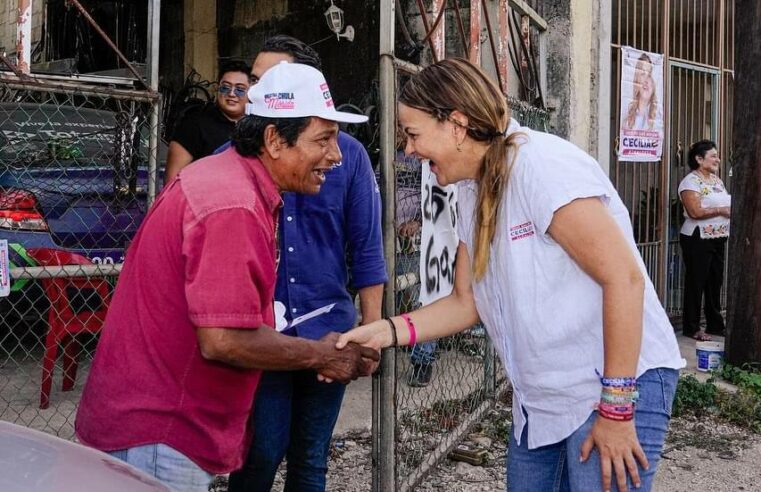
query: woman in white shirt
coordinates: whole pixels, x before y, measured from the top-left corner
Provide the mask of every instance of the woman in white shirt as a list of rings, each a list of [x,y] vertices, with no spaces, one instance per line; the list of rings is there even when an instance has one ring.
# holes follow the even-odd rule
[[[711,340],[710,334],[724,335],[724,322],[721,312],[720,294],[723,278],[725,249],[728,236],[731,198],[721,179],[717,176],[720,160],[715,142],[703,140],[692,144],[688,154],[688,165],[692,171],[681,181],[678,190],[684,209],[684,223],[681,230],[680,240],[685,266],[685,283],[683,293],[683,334],[699,340]],[[706,332],[700,328],[700,313],[702,301],[707,325]]]
[[[627,211],[606,175],[592,158],[568,142],[554,136],[524,128],[510,118],[504,95],[484,71],[462,59],[448,59],[429,66],[409,81],[400,92],[398,115],[407,139],[406,152],[427,159],[441,186],[459,182],[459,241],[453,294],[414,312],[365,325],[340,337],[338,347],[353,341],[377,348],[415,343],[453,334],[482,320],[513,384],[513,430],[510,434],[507,478],[509,491],[597,490],[626,490],[630,485],[650,489],[667,430],[681,359],[674,334],[636,250]]]

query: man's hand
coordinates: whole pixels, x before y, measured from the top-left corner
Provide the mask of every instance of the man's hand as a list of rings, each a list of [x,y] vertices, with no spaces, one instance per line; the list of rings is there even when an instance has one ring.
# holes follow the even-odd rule
[[[420,221],[416,220],[412,220],[403,223],[399,226],[398,233],[400,236],[407,237],[411,237],[418,233],[421,229],[421,225]]]
[[[380,359],[378,351],[372,348],[359,345],[355,343],[350,343],[340,350],[336,348],[339,337],[339,333],[331,332],[325,336],[318,342],[322,352],[321,365],[315,369],[319,372],[318,378],[322,381],[329,382],[335,381],[346,383],[359,377],[371,374],[374,366]]]

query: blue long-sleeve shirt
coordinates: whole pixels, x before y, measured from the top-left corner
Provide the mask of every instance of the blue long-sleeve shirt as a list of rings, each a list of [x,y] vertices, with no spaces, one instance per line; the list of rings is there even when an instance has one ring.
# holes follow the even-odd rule
[[[341,131],[338,142],[342,155],[342,164],[326,174],[326,179],[317,195],[283,193],[284,204],[280,214],[280,259],[275,298],[286,306],[286,318],[289,320],[331,303],[337,304],[330,312],[306,321],[293,328],[298,336],[317,340],[330,331],[344,332],[354,326],[357,316],[353,301],[347,290],[350,267],[352,286],[357,289],[385,283],[387,279],[381,232],[381,204],[379,191],[367,152],[357,140]]]
[[[387,279],[381,232],[381,208],[380,193],[367,152],[359,141],[341,131],[337,140],[343,157],[341,165],[328,172],[320,192],[314,196],[284,192],[279,221],[280,253],[275,299],[285,304],[287,321],[334,302],[336,306],[329,312],[308,320],[289,329],[285,333],[316,340],[331,331],[344,332],[354,326],[357,316],[356,309],[348,290],[350,269],[352,286],[357,289],[385,283]]]

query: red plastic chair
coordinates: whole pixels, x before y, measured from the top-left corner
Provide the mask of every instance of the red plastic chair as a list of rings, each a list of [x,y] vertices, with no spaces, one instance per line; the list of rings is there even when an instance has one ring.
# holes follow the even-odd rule
[[[81,347],[75,336],[81,333],[98,333],[103,325],[110,300],[111,288],[108,282],[102,279],[92,279],[84,277],[68,277],[64,278],[43,279],[42,284],[50,303],[48,314],[49,329],[46,336],[41,385],[40,409],[48,408],[54,367],[57,357],[59,344],[63,344],[63,373],[62,391],[68,391],[73,388],[78,367],[78,357]],[[91,261],[84,256],[64,251],[45,248],[27,249],[28,254],[41,266],[82,265],[93,265]],[[77,313],[72,305],[68,294],[82,289],[92,289],[99,298],[99,306],[97,310],[83,310]]]

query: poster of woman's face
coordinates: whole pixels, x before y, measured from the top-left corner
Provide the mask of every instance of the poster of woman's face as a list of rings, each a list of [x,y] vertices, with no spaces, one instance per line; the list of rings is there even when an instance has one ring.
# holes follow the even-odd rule
[[[653,161],[659,159],[663,136],[663,55],[645,52],[628,47],[622,47],[622,69],[620,109],[621,126],[620,130],[619,155],[621,160],[639,161]]]

